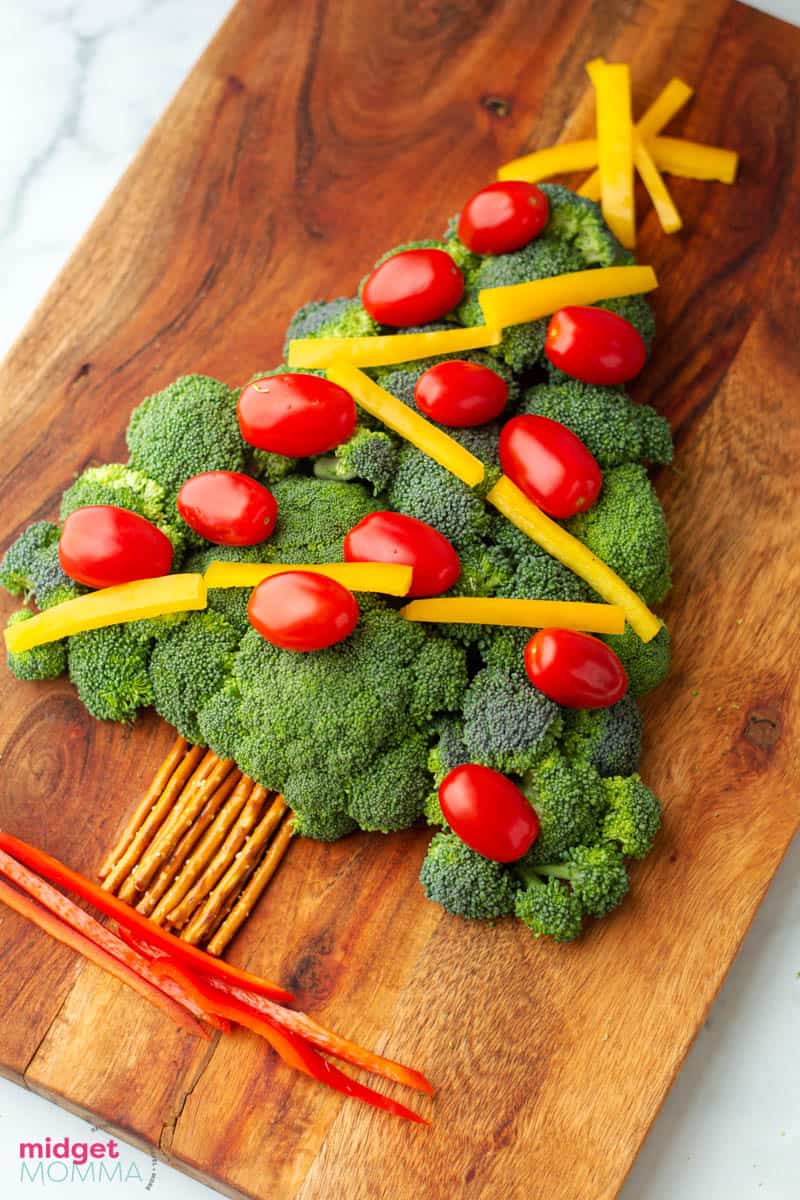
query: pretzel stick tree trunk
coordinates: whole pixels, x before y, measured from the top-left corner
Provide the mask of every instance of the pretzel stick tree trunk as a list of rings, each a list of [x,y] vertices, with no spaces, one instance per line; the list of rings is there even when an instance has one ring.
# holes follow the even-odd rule
[[[185,739],[179,736],[175,741],[119,839],[102,864],[98,873],[101,879],[106,877],[128,848],[155,803],[162,795],[172,775],[185,756],[189,747]]]
[[[292,815],[290,811],[281,825],[267,852],[245,886],[228,914],[205,946],[206,952],[217,956],[221,954],[247,918],[277,869],[286,851],[294,833]]]

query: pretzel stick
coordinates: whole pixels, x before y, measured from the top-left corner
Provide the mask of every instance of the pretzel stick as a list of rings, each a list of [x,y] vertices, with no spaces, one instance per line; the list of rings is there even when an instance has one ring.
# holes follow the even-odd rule
[[[182,790],[203,756],[203,748],[195,746],[191,748],[173,773],[165,789],[136,833],[122,856],[108,873],[102,883],[103,888],[113,893],[126,878],[155,833],[171,810],[176,798]]]
[[[267,794],[265,789],[258,785],[254,785],[247,801],[221,844],[216,840],[217,847],[202,873],[178,905],[167,914],[170,923],[180,928],[189,921],[196,909],[212,890],[234,860],[235,856],[259,821]]]
[[[204,948],[207,953],[217,956],[221,954],[246,919],[277,869],[287,849],[294,832],[291,811],[279,829],[269,848],[228,914]]]
[[[241,772],[233,769],[207,800],[202,810],[179,840],[172,854],[148,888],[145,894],[137,905],[137,909],[145,915],[149,915],[163,895],[175,881],[192,849],[201,838],[241,779]]]
[[[186,753],[188,745],[185,739],[179,736],[172,746],[117,842],[101,865],[98,874],[101,879],[108,874],[127,849],[136,833],[142,825],[149,811],[162,794],[172,774]]]
[[[244,807],[255,785],[251,779],[242,775],[233,792],[204,835],[183,869],[150,915],[155,924],[164,924],[194,885],[198,882]],[[191,914],[191,907],[183,918],[184,923]]]
[[[211,795],[234,766],[233,760],[221,760],[209,750],[201,765],[212,764],[205,777],[192,779],[176,802],[171,812],[139,861],[132,869],[130,875],[118,892],[120,898],[130,903],[136,903],[156,872],[169,858],[181,837],[186,831]]]
[[[229,902],[234,899],[262,856],[263,850],[286,809],[286,804],[281,796],[277,796],[219,882],[180,935],[191,944],[197,944],[210,936]]]

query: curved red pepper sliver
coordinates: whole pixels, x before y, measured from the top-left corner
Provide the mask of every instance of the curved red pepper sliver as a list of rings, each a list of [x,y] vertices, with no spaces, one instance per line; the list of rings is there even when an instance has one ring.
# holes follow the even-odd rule
[[[294,1002],[294,995],[270,981],[251,974],[224,961],[213,957],[162,929],[149,919],[84,876],[63,864],[43,851],[0,829],[0,847],[47,879],[68,889],[90,903],[98,910],[114,918],[119,924],[156,949],[164,952],[203,976],[229,980],[237,985],[281,1003]]]
[[[275,1021],[234,997],[224,994],[207,981],[194,978],[195,987],[210,1009],[238,1024],[242,1025],[266,1039],[288,1065],[311,1076],[335,1090],[410,1121],[427,1125],[431,1123],[405,1106],[353,1079],[324,1058],[298,1034],[279,1027]],[[183,976],[180,965],[164,963],[164,970],[174,974],[176,978]]]

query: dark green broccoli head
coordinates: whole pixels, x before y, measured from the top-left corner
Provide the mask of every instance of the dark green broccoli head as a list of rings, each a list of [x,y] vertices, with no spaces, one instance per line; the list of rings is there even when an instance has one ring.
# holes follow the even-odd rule
[[[26,601],[33,596],[40,609],[48,608],[85,593],[87,589],[74,581],[61,568],[58,552],[60,526],[48,521],[37,521],[28,526],[8,549],[0,565],[0,586],[13,595],[23,595]]]
[[[160,528],[171,541],[175,552],[174,569],[184,549],[185,533],[179,526],[177,517],[168,512],[166,492],[160,484],[143,473],[127,465],[115,463],[87,468],[64,493],[61,500],[60,515],[63,522],[74,510],[91,505],[110,505],[136,513]]]
[[[466,694],[463,707],[463,737],[470,754],[470,761],[490,767],[506,774],[521,774],[536,765],[553,747],[562,727],[559,707],[531,684],[523,671],[504,671],[498,668],[485,668],[474,675]]]
[[[205,543],[202,548],[194,550],[186,559],[183,566],[183,571],[204,574],[211,563],[216,561],[231,562],[261,563],[271,561],[267,543],[253,546],[237,546],[215,545]],[[244,635],[250,627],[247,610],[252,588],[246,587],[209,588],[207,592],[208,609],[220,613],[240,636]]]
[[[484,858],[469,848],[453,832],[441,832],[433,837],[420,871],[420,881],[428,899],[438,903],[450,913],[470,919],[496,919],[513,913],[517,887],[511,872],[501,864]]]
[[[566,527],[651,605],[662,601],[670,587],[669,551],[667,526],[661,505],[644,468],[635,463],[628,463],[605,471],[601,494],[593,507],[566,522]]]
[[[238,683],[233,678],[225,678],[221,687],[206,699],[197,716],[201,744],[207,745],[219,758],[234,759],[245,774],[252,775],[244,750],[247,736],[247,729],[240,715],[242,698]]]
[[[223,685],[233,666],[233,661],[239,642],[239,635],[221,615],[211,609],[193,613],[156,643],[151,656],[149,670],[154,705],[161,716],[176,728],[180,734],[192,743],[203,744],[198,715],[201,708]]]
[[[297,835],[324,842],[330,842],[335,841],[354,831],[358,826],[345,811],[311,810],[294,810],[294,828]]]
[[[18,679],[24,681],[40,681],[55,678],[63,674],[67,667],[66,645],[64,640],[48,643],[15,653],[10,651],[7,654],[7,664],[12,674]],[[23,608],[11,614],[8,621],[8,628],[30,618],[34,615],[28,610]]]
[[[561,745],[567,759],[587,761],[603,777],[631,775],[638,768],[641,752],[643,719],[635,700],[629,693],[611,707],[591,710],[567,710],[564,717],[565,729]]]
[[[175,498],[183,482],[194,475],[213,470],[243,471],[245,464],[245,445],[240,435],[236,408],[237,394],[224,384],[205,376],[192,375],[181,377],[161,391],[146,398],[132,413],[127,432],[127,442],[130,453],[130,465],[159,483],[166,490],[168,511],[173,511]]]
[[[294,458],[248,446],[245,461],[245,471],[264,484],[269,487],[293,473],[299,460]]]
[[[447,774],[456,767],[470,761],[470,755],[462,735],[462,725],[460,719],[453,717],[442,717],[436,724],[437,740],[429,751],[428,768],[434,778],[434,783],[439,786]]]
[[[621,660],[628,676],[629,693],[636,698],[656,688],[666,677],[669,667],[671,648],[670,634],[663,624],[658,634],[645,644],[627,623],[624,632],[619,635],[603,635],[602,639],[611,647]]]
[[[628,462],[644,462],[667,463],[672,461],[672,440],[668,422],[648,405],[633,403],[622,388],[602,387],[563,377],[563,382],[538,385],[526,391],[521,408],[522,412],[553,419],[568,427],[580,438],[604,469]]]
[[[400,512],[427,522],[435,527],[451,541],[459,552],[479,543],[488,530],[488,514],[483,502],[475,492],[443,467],[411,445],[403,445],[399,451],[397,471],[387,496],[390,507]]]
[[[526,774],[523,783],[523,791],[536,812],[540,822],[540,833],[523,861],[530,865],[560,861],[571,846],[582,842],[592,843],[599,838],[600,821],[605,800],[600,777],[594,768],[582,760],[569,761],[559,753],[551,753],[536,768]]]
[[[568,881],[584,912],[600,919],[619,905],[627,892],[629,883],[622,855],[612,843],[600,843],[595,845],[576,846],[570,849],[563,863],[552,865],[539,865],[536,869],[539,874],[562,879]]]
[[[346,808],[349,814],[362,830],[388,833],[407,828],[423,815],[425,801],[430,790],[431,778],[427,765],[428,749],[427,737],[415,732],[407,739],[378,754],[367,769],[354,776],[350,784]]]
[[[460,711],[469,682],[465,652],[461,646],[445,638],[432,635],[423,642],[415,659],[413,689],[409,706],[410,717],[421,727],[426,727],[436,713]]]
[[[316,563],[342,561],[344,537],[354,525],[379,507],[361,484],[323,480],[297,475],[290,475],[273,486],[273,494],[278,505],[278,519],[272,536],[261,548],[265,561],[292,563]]]
[[[336,447],[334,454],[317,458],[314,464],[314,475],[321,479],[350,481],[358,479],[372,486],[373,496],[386,491],[393,479],[396,471],[399,445],[395,438],[381,431],[359,427],[350,439]]]
[[[153,704],[153,690],[148,672],[149,644],[126,624],[117,624],[76,634],[68,639],[67,657],[70,678],[87,710],[98,719],[128,722],[134,719],[139,709]]]
[[[531,931],[536,938],[546,936],[559,943],[568,943],[579,937],[582,931],[583,910],[578,899],[569,888],[554,878],[545,881],[533,872],[519,866],[518,871],[527,886],[517,893],[515,903],[515,914]]]
[[[485,543],[477,543],[460,552],[461,574],[455,584],[446,594],[450,597],[484,597],[497,595],[510,584],[513,574],[513,568],[509,554],[504,548]],[[476,645],[482,647],[485,641],[496,631],[492,628],[476,624],[443,623],[437,627],[442,635],[460,642],[466,646]]]
[[[602,834],[606,840],[619,843],[623,855],[640,859],[645,857],[650,851],[661,824],[661,812],[659,803],[655,795],[642,781],[639,775],[635,773],[625,778],[616,777],[605,779],[603,783],[608,807],[603,823]]]
[[[343,297],[328,301],[313,301],[302,306],[295,312],[288,327],[283,348],[284,357],[288,357],[290,341],[294,339],[330,337],[361,337],[376,335],[381,329],[363,307],[358,297]]]

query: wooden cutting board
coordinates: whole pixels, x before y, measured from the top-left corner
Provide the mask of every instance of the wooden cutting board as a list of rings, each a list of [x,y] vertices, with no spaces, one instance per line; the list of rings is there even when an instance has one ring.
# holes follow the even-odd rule
[[[670,681],[647,701],[645,775],[663,798],[667,818],[654,855],[632,871],[632,897],[572,948],[538,943],[514,923],[471,927],[425,902],[416,879],[428,834],[353,837],[333,846],[298,844],[230,955],[285,982],[318,1018],[429,1072],[440,1092],[421,1104],[433,1128],[411,1128],[288,1072],[246,1032],[201,1046],[128,991],[4,911],[0,913],[0,1064],[8,1076],[167,1158],[225,1192],[273,1200],[348,1197],[599,1200],[617,1193],[798,825],[797,463],[800,458],[799,148],[800,32],[728,0],[666,3],[494,0],[434,4],[242,0],[186,82],[10,354],[2,373],[2,545],[32,519],[55,517],[58,494],[85,465],[125,457],[123,430],[133,404],[184,371],[204,371],[235,384],[277,363],[288,315],[305,299],[350,293],[379,252],[411,237],[435,235],[463,200],[521,150],[590,134],[594,111],[582,64],[596,54],[632,63],[637,112],[676,73],[698,93],[675,130],[742,151],[738,186],[673,181],[686,232],[665,238],[645,203],[640,256],[659,270],[657,350],[636,390],[673,420],[678,462],[658,480],[672,535],[676,584],[666,609],[676,651]],[[171,731],[151,714],[129,729],[91,721],[66,682],[26,686],[2,672],[1,824],[91,874],[171,741]]]

